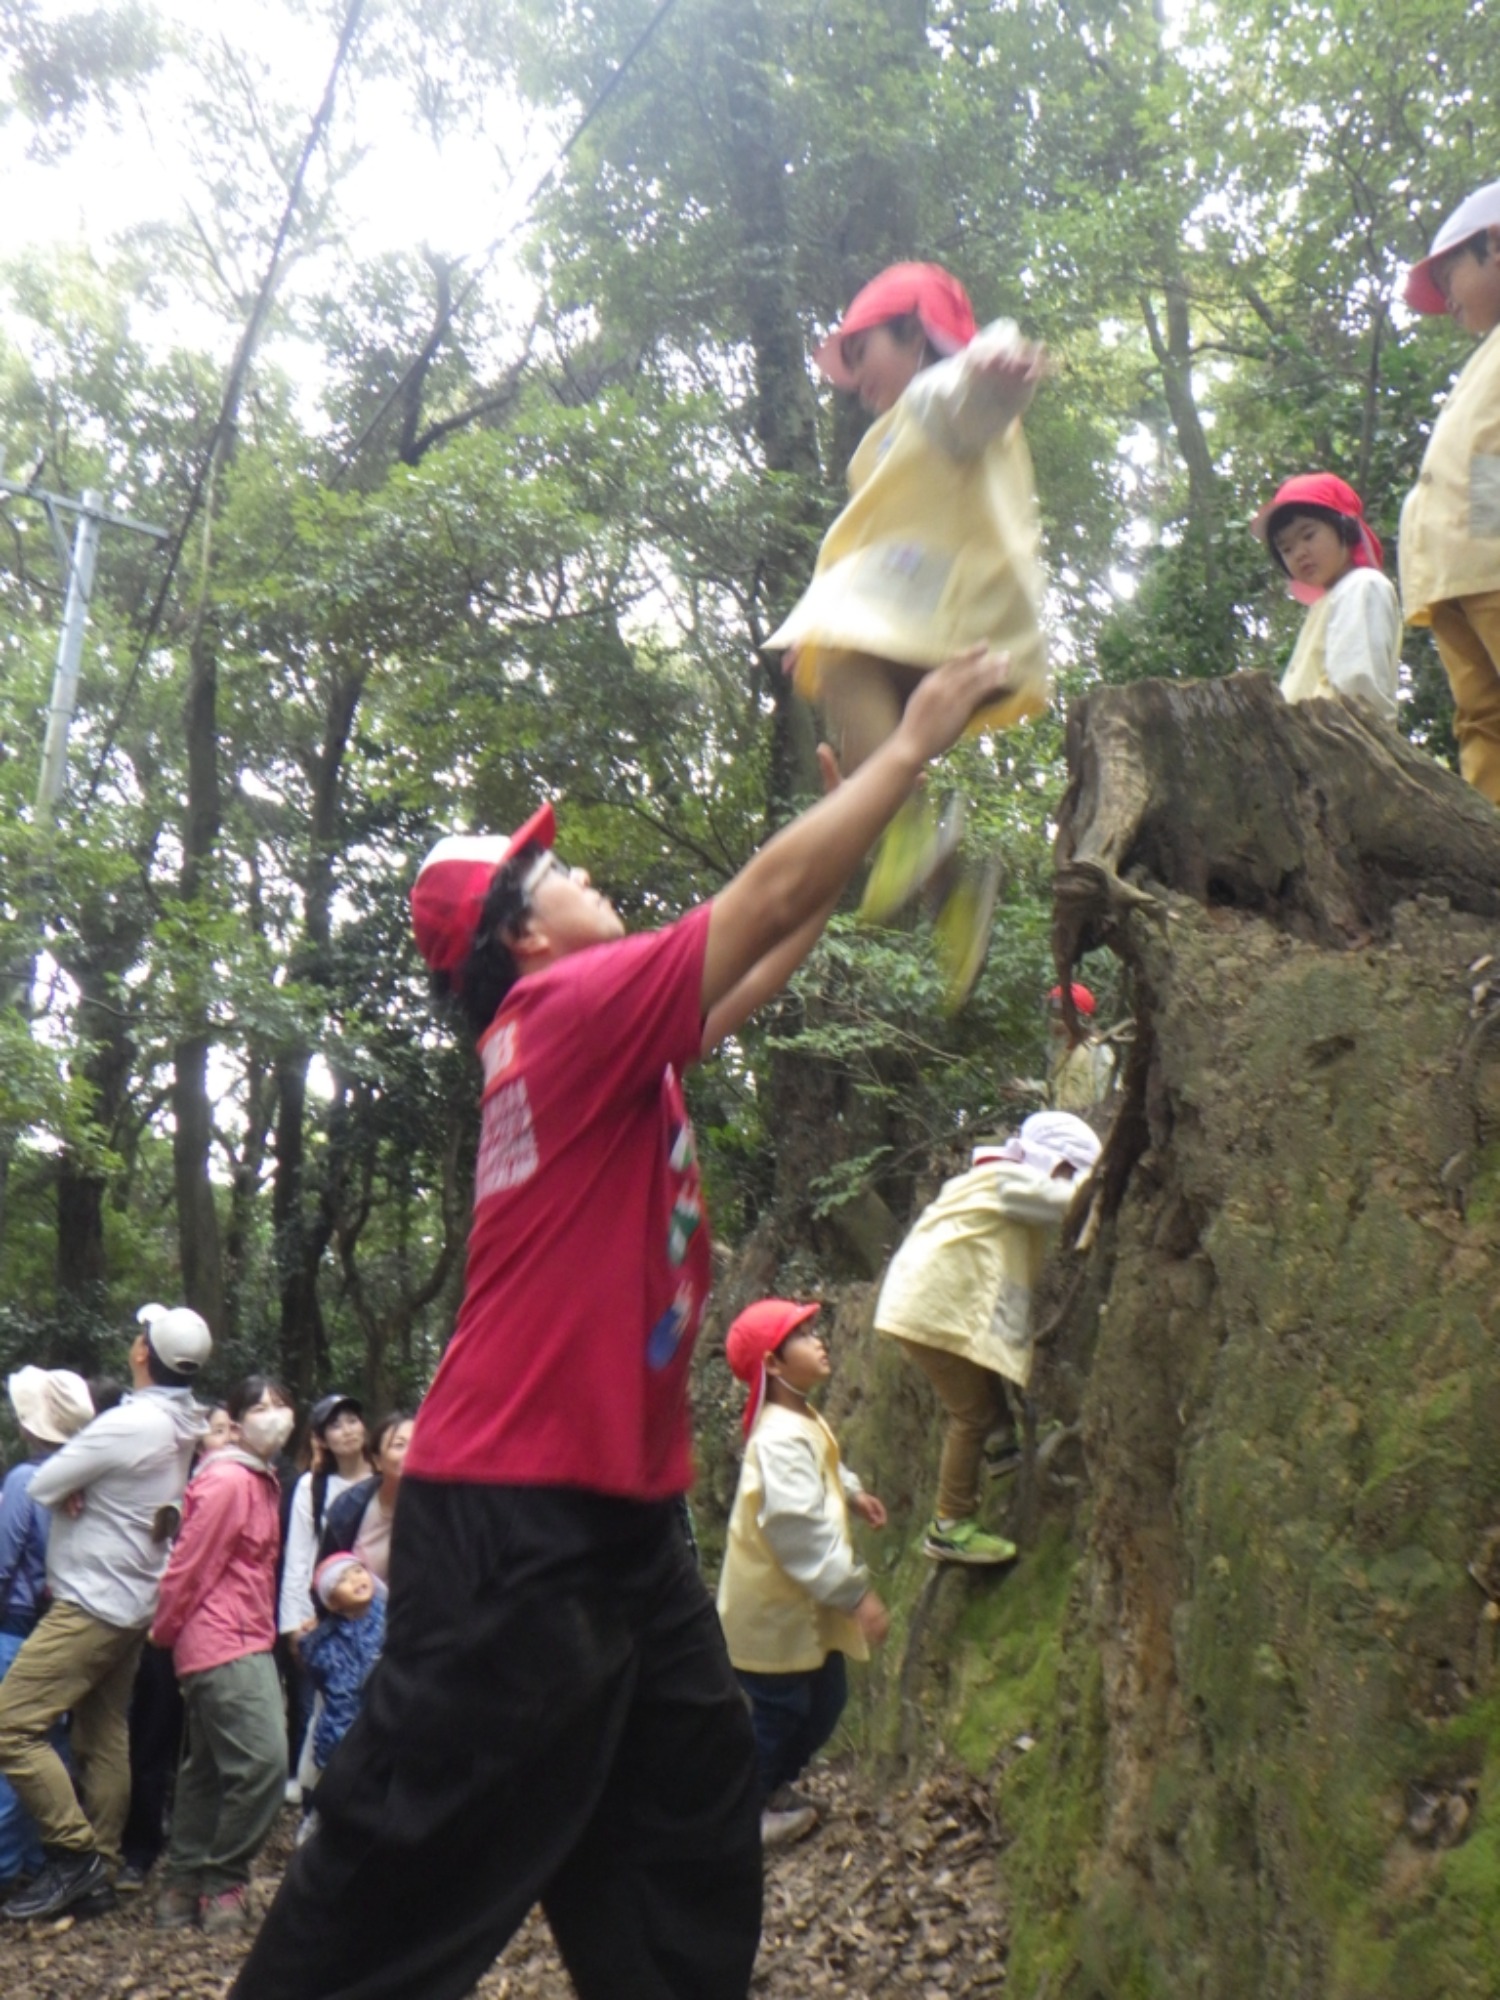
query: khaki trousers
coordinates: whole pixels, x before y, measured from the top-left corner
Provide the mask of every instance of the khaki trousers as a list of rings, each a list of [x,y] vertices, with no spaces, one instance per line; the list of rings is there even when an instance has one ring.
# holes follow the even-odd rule
[[[908,700],[925,673],[923,669],[861,653],[841,653],[821,663],[819,692],[841,771],[848,776],[896,731]]]
[[[18,1653],[0,1685],[0,1769],[35,1822],[43,1846],[75,1853],[96,1852],[116,1863],[130,1798],[127,1714],[146,1629],[111,1627],[69,1603],[55,1601]],[[49,1739],[55,1724],[71,1711],[71,1743],[86,1811],[80,1806],[72,1779]]]
[[[901,1338],[899,1344],[926,1375],[946,1413],[948,1421],[940,1463],[936,1515],[947,1520],[967,1520],[977,1514],[980,1497],[980,1471],[985,1439],[1005,1418],[1008,1408],[1000,1376],[957,1353],[926,1346]]]
[[[1432,631],[1454,696],[1461,774],[1485,797],[1500,807],[1500,589],[1442,602],[1431,609]]]

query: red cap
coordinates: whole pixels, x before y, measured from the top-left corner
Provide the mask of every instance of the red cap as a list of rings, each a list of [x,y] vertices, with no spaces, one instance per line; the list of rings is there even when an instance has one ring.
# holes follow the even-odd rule
[[[765,1359],[798,1327],[821,1310],[818,1303],[805,1304],[769,1297],[746,1308],[730,1326],[725,1341],[725,1357],[735,1377],[752,1385],[743,1420],[744,1433],[748,1437],[765,1397]]]
[[[1274,561],[1285,571],[1285,565],[1271,538],[1273,518],[1283,509],[1314,507],[1358,523],[1359,539],[1350,550],[1351,566],[1381,569],[1383,561],[1382,545],[1364,519],[1362,499],[1348,483],[1331,473],[1321,472],[1295,476],[1282,484],[1270,502],[1257,511],[1250,524],[1252,532],[1270,548]],[[1289,593],[1303,604],[1312,604],[1327,593],[1323,588],[1288,578]]]
[[[1073,1007],[1076,1013],[1082,1016],[1092,1016],[1096,1010],[1096,1000],[1090,989],[1080,983],[1073,983],[1070,988]],[[1056,985],[1049,990],[1048,1002],[1061,1007],[1062,999],[1062,989],[1060,985]]]
[[[439,841],[424,861],[411,891],[412,925],[419,950],[433,971],[456,971],[468,955],[493,876],[504,863],[531,842],[550,849],[555,839],[554,811],[550,803],[542,806],[511,836],[450,836]]]
[[[843,360],[841,346],[846,337],[913,313],[917,316],[929,341],[941,355],[952,355],[968,344],[976,333],[976,321],[968,295],[958,280],[940,266],[923,263],[902,263],[887,268],[857,293],[839,326],[822,341],[813,354],[817,367],[838,387],[850,392],[855,383]]]
[[[1445,221],[1435,236],[1429,255],[1410,268],[1404,288],[1404,302],[1415,311],[1430,314],[1447,313],[1448,302],[1432,275],[1432,266],[1447,253],[1483,230],[1500,224],[1500,181],[1493,181],[1467,197]]]

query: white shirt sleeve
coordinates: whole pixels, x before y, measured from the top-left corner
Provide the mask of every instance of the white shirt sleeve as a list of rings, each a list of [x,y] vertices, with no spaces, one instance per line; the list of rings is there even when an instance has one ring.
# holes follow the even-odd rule
[[[1378,570],[1363,567],[1350,570],[1333,590],[1325,644],[1325,668],[1329,682],[1338,693],[1365,701],[1386,722],[1396,721],[1401,622],[1398,598],[1389,580]]]
[[[763,1491],[759,1524],[778,1565],[818,1603],[851,1612],[869,1588],[869,1572],[855,1557],[840,1506],[837,1519],[829,1506],[814,1445],[796,1438],[761,1439],[758,1446]]]
[[[957,461],[977,458],[994,438],[1022,413],[1031,393],[1015,384],[980,374],[974,364],[1019,346],[1021,337],[1014,321],[1000,320],[985,326],[961,352],[920,371],[905,391],[903,398],[916,421],[938,446]]]
[[[286,1632],[298,1630],[312,1614],[311,1587],[317,1544],[312,1512],[312,1475],[304,1472],[296,1483],[289,1513],[278,1622],[279,1631]]]

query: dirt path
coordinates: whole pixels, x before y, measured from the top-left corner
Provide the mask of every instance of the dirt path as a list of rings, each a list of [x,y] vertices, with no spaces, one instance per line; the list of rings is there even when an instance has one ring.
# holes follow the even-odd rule
[[[983,1787],[960,1775],[942,1773],[912,1790],[877,1799],[846,1771],[824,1766],[811,1789],[825,1805],[825,1823],[809,1841],[769,1857],[762,1947],[752,1987],[756,2000],[876,2000],[980,2000],[1000,1992],[1004,1982],[1005,1924],[997,1893],[994,1835]],[[4,1927],[0,1934],[0,1992],[6,2000],[221,2000],[244,1946],[191,1933],[154,1933],[148,1896],[123,1901],[116,1915],[84,1923]],[[573,2000],[544,1924],[533,1918],[477,1990],[482,2000]],[[257,1878],[268,1897],[284,1859],[291,1830],[289,1813]]]

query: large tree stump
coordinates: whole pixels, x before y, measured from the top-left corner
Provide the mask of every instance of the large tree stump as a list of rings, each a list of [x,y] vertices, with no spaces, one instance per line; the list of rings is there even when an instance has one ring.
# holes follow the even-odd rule
[[[1444,2000],[1500,1994],[1500,1714],[1491,1529],[1500,1496],[1500,815],[1462,783],[1341,702],[1287,708],[1269,682],[1247,676],[1227,683],[1106,689],[1077,704],[1069,720],[1070,787],[1060,815],[1056,938],[1063,975],[1080,947],[1106,941],[1127,966],[1139,1026],[1106,1159],[1086,1283],[1037,1380],[1038,1396],[1082,1413],[1089,1490],[1054,1711],[1037,1752],[1000,1783],[1017,1897],[1011,1983],[1020,1994],[1211,2000]]]

